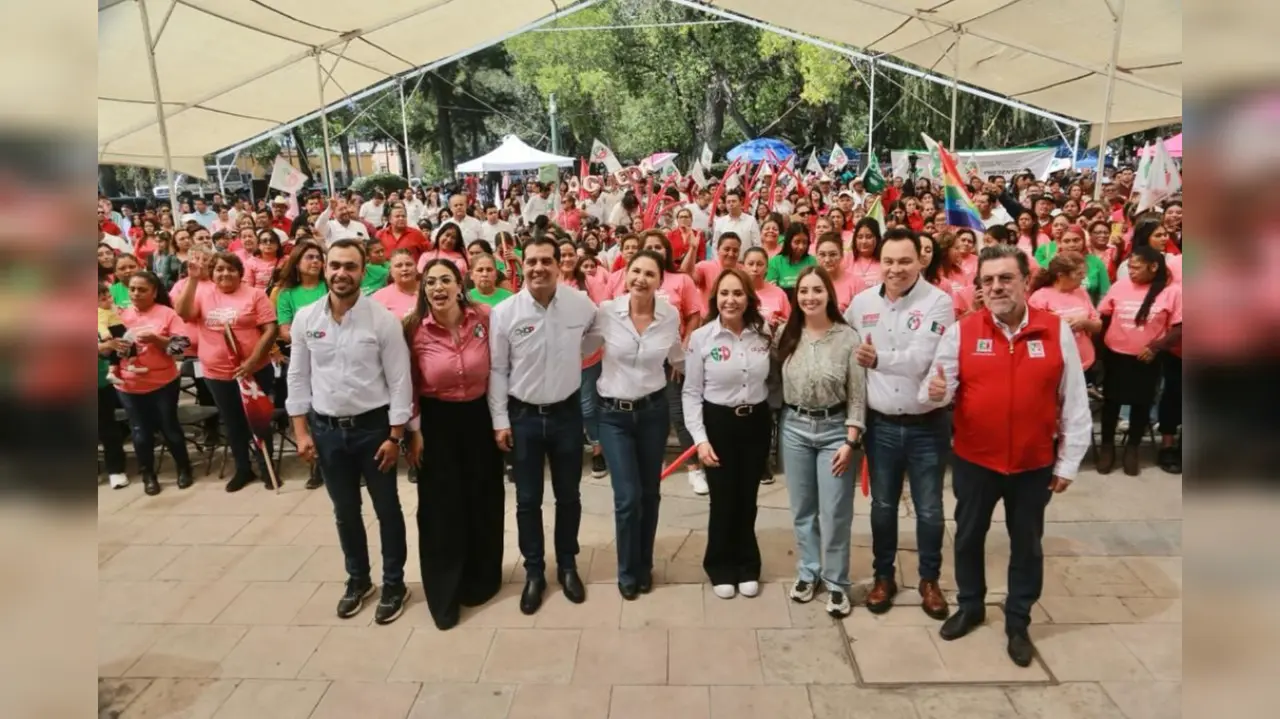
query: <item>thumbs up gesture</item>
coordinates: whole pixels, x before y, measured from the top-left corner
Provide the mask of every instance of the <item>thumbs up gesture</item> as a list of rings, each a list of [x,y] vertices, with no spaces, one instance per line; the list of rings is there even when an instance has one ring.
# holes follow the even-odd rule
[[[865,368],[874,368],[877,363],[877,352],[873,344],[872,335],[868,332],[865,336],[863,342],[856,351],[855,358],[859,365]]]
[[[945,400],[947,385],[947,381],[942,367],[938,366],[934,375],[930,380],[928,387],[928,395],[931,402],[940,403]]]

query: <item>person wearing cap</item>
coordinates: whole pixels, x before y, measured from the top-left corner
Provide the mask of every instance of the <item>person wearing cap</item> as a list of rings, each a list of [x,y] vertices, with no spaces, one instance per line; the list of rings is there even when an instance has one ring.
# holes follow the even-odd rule
[[[1043,583],[1043,537],[1045,510],[1052,496],[1068,489],[1090,443],[1092,423],[1079,351],[1069,325],[1054,313],[1028,306],[1026,296],[1030,267],[1025,254],[1006,244],[984,248],[979,257],[978,284],[984,294],[984,307],[946,329],[924,381],[919,384],[916,400],[939,411],[955,400],[955,433],[952,486],[956,499],[955,572],[958,589],[957,610],[941,627],[940,636],[949,642],[965,635],[985,621],[985,541],[996,505],[1002,501],[1010,545],[1007,594],[1004,609],[1008,656],[1019,666],[1028,667],[1035,651],[1028,635],[1031,609],[1040,596]]]
[[[287,237],[292,238],[293,234],[292,228],[294,220],[286,216],[289,208],[289,200],[283,195],[277,195],[271,202],[270,208],[271,214],[271,225],[276,229],[286,234]]]
[[[865,190],[864,184],[861,177],[855,177],[850,184],[850,190],[843,190],[837,198],[837,204],[847,217],[852,215],[852,212],[855,207],[864,207],[865,203],[870,196]],[[847,209],[841,202],[841,197],[848,197],[847,204]]]

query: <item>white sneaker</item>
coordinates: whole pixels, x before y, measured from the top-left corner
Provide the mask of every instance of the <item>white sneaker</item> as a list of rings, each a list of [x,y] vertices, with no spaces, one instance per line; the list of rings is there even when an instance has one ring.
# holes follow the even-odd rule
[[[129,480],[126,474],[121,473],[119,474],[110,474],[108,478],[110,487],[113,489],[118,489],[126,487],[129,485]]]
[[[799,603],[807,603],[813,599],[815,592],[815,583],[806,581],[802,579],[797,579],[791,587],[789,595],[792,600]]]
[[[700,467],[687,472],[690,484],[695,494],[700,495],[707,495],[709,492],[709,487],[706,480],[705,473]]]
[[[724,599],[730,599],[734,597],[736,592],[735,586],[731,584],[722,584],[718,585],[714,585],[713,590],[717,597]]]
[[[847,617],[851,611],[851,605],[847,594],[842,590],[830,590],[826,610],[829,615],[838,618]]]
[[[1130,426],[1130,422],[1125,419],[1118,420],[1116,429],[1120,432],[1127,432]]]
[[[759,583],[756,581],[746,581],[738,584],[738,592],[745,597],[751,598],[756,597],[759,593]]]

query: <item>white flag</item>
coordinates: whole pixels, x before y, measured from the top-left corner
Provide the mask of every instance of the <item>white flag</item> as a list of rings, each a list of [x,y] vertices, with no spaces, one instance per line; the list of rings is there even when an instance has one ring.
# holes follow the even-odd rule
[[[702,165],[700,160],[695,160],[693,167],[689,170],[689,176],[700,189],[708,186],[708,182],[705,176]]]
[[[710,167],[713,163],[713,154],[708,145],[705,142],[700,155],[701,164],[705,168]]]
[[[829,165],[833,167],[837,170],[842,170],[848,163],[848,157],[840,146],[836,143],[833,147],[829,160]]]
[[[597,138],[593,142],[591,153],[591,162],[604,164],[609,173],[617,173],[623,168],[611,149],[602,143]]]
[[[724,180],[724,185],[726,189],[731,191],[738,188],[741,183],[738,173],[730,173]]]
[[[299,169],[295,168],[279,154],[275,159],[271,176],[269,183],[269,187],[291,194],[297,193],[305,183],[307,178]]]
[[[1134,191],[1140,191],[1146,189],[1150,184],[1150,173],[1153,165],[1152,161],[1154,156],[1154,152],[1150,143],[1146,143],[1140,155],[1139,163],[1135,174]]]
[[[816,156],[816,149],[812,150],[809,158],[805,166],[805,174],[816,175],[821,174],[822,170],[822,167]]]
[[[660,179],[665,181],[669,176],[674,176],[674,182],[678,185],[682,179],[682,176],[675,164],[673,160],[669,160],[657,169],[657,174]]]
[[[1168,153],[1164,140],[1160,140],[1155,144],[1155,148],[1148,172],[1149,179],[1146,186],[1141,193],[1137,212],[1141,213],[1156,206],[1160,202],[1170,197],[1180,191],[1182,184],[1180,173],[1172,158]]]

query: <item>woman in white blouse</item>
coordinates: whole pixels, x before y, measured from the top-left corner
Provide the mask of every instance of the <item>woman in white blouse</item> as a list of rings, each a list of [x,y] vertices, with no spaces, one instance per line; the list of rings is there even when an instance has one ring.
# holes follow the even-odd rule
[[[725,269],[715,281],[707,322],[690,336],[685,365],[686,377],[682,397],[686,427],[693,438],[710,487],[710,511],[707,546],[703,564],[718,598],[730,599],[738,592],[749,598],[758,595],[761,560],[755,529],[758,490],[770,447],[771,417],[767,402],[771,360],[770,339],[751,280],[739,269]]]
[[[781,368],[784,407],[780,426],[780,439],[798,549],[797,576],[789,595],[801,604],[811,600],[820,581],[829,593],[827,612],[836,617],[847,616],[851,608],[849,597],[850,533],[853,514],[854,448],[865,425],[866,371],[852,358],[862,340],[857,330],[849,326],[841,315],[834,286],[826,271],[816,266],[803,269],[798,277],[789,320],[777,339],[775,357]]]
[[[655,296],[664,279],[663,257],[647,249],[634,255],[625,269],[623,285],[627,293],[599,305],[594,332],[604,344],[603,366],[597,385],[598,437],[609,469],[614,496],[619,591],[624,599],[633,600],[652,589],[653,552],[659,512],[661,472],[669,428],[669,406],[665,391],[667,384],[664,360],[677,369],[684,365],[679,312],[666,300]]]

